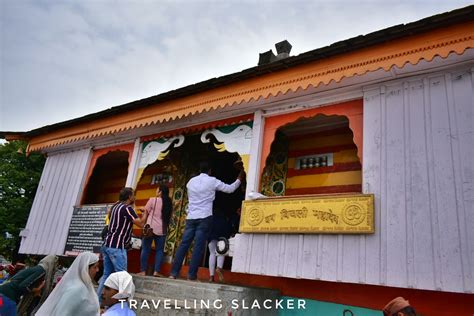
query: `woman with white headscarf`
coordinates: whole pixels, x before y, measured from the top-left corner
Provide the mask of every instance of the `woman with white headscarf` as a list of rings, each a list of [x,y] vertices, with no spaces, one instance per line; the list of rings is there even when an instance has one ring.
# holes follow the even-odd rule
[[[99,315],[99,305],[98,298],[93,285],[92,280],[95,276],[98,270],[98,265],[99,257],[95,254],[89,252],[85,252],[78,255],[71,266],[58,284],[36,314],[38,316],[74,316],[78,315],[85,316],[94,316]]]
[[[107,311],[102,316],[136,316],[135,312],[130,309],[128,302],[129,299],[133,299],[135,288],[132,276],[125,271],[119,271],[121,272],[112,273],[107,279],[104,284],[103,296],[103,300],[104,304],[108,307]]]

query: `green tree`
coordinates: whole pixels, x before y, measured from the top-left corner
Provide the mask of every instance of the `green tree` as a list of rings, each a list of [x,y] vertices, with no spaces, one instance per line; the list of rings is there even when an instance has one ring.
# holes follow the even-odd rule
[[[37,153],[25,154],[27,143],[23,141],[14,141],[0,145],[0,254],[10,259],[14,258],[18,249],[20,240],[19,233],[26,225],[28,217],[36,192],[45,161],[45,157],[41,154]]]

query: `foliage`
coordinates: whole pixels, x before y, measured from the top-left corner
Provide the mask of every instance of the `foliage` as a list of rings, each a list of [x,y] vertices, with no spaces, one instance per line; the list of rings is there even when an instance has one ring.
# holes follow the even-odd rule
[[[20,240],[19,233],[25,227],[44,165],[45,161],[45,157],[41,154],[37,153],[25,154],[27,143],[23,141],[14,141],[0,145],[0,253],[9,259],[15,258],[18,248]]]

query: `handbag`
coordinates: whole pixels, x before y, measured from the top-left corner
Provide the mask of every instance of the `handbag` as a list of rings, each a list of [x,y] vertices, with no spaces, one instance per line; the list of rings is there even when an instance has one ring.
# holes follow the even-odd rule
[[[142,237],[144,238],[148,238],[152,237],[154,233],[153,234],[153,229],[149,224],[145,224],[142,230]]]
[[[108,225],[105,225],[101,232],[101,237],[102,241],[105,241],[105,239],[108,233]]]
[[[142,238],[149,238],[154,236],[153,228],[148,224],[145,224],[142,230]],[[153,218],[156,206],[157,198],[155,198],[155,202],[152,214],[152,220]]]
[[[110,210],[108,207],[108,209],[105,220],[106,223],[103,228],[101,232],[101,237],[102,241],[105,241],[106,237],[107,237],[109,225],[110,215]]]

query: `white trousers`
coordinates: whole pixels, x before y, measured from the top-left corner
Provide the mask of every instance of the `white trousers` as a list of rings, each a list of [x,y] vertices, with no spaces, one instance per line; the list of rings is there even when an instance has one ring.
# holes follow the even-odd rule
[[[210,276],[214,276],[216,265],[216,258],[217,260],[217,267],[222,269],[224,264],[225,256],[217,254],[216,251],[217,244],[217,240],[213,240],[211,241],[210,241],[208,246],[210,254],[209,259],[209,266]]]

